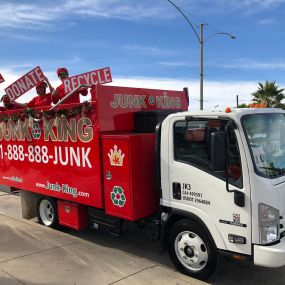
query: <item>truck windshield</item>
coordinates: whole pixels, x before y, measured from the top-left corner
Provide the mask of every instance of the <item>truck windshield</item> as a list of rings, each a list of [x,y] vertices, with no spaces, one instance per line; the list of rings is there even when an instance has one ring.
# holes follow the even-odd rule
[[[250,147],[257,174],[269,178],[275,178],[285,174],[285,115],[278,113],[274,114],[270,113],[264,114],[245,115],[242,119],[242,122]]]

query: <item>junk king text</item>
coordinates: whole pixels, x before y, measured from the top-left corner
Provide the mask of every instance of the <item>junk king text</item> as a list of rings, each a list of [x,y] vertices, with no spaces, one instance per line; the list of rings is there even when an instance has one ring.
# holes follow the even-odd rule
[[[118,108],[144,108],[144,109],[148,108],[148,105],[153,105],[157,108],[170,108],[177,109],[181,108],[181,102],[179,97],[163,96],[158,96],[150,98],[149,96],[147,99],[147,95],[141,95],[121,94],[114,94],[113,96],[113,100],[114,101],[110,102],[110,106],[115,109]]]
[[[43,119],[43,134],[41,134],[45,141],[69,142],[67,141],[75,142],[80,141],[85,143],[90,142],[93,138],[93,134],[92,121],[87,117],[82,117],[77,121],[74,117],[69,120],[66,118],[60,118],[48,120]],[[32,128],[30,127],[29,120],[25,119],[24,121],[19,120],[16,122],[10,120],[7,122],[2,122],[0,125],[0,141],[32,141],[33,139],[32,132]]]
[[[66,118],[60,118],[42,121],[42,129],[39,131],[40,137],[33,137],[33,130],[29,123],[28,119],[23,121],[19,120],[17,122],[11,121],[0,123],[0,142],[8,141],[8,143],[0,144],[0,158],[3,159],[23,161],[28,161],[34,163],[42,163],[46,164],[50,163],[62,165],[67,165],[92,168],[89,157],[91,155],[92,151],[91,147],[79,146],[67,146],[53,145],[48,147],[44,145],[44,142],[52,141],[55,142],[73,142],[75,143],[79,141],[85,143],[92,141],[93,135],[92,121],[87,117],[83,117],[79,119],[73,118],[69,120]],[[39,142],[39,145],[14,144],[15,141]]]

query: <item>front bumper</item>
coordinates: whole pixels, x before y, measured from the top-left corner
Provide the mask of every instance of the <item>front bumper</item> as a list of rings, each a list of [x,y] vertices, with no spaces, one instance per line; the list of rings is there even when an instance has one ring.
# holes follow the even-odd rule
[[[267,267],[280,267],[285,265],[285,238],[284,238],[279,241],[281,242],[275,245],[269,246],[254,245],[254,264],[257,265]]]

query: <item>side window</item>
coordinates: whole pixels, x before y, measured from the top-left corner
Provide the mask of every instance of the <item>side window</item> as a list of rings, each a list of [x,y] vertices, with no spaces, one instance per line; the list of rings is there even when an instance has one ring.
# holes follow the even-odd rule
[[[212,172],[211,167],[211,134],[218,131],[225,131],[225,127],[227,123],[227,120],[209,119],[210,120],[192,121],[179,121],[174,126],[174,159],[177,161],[189,164],[211,173],[216,176],[225,179],[226,175],[226,171],[218,172]],[[229,129],[228,147],[229,155],[228,172],[229,182],[240,188],[242,187],[242,171],[239,151],[234,129]]]
[[[176,123],[174,127],[174,152],[175,160],[183,162],[192,164],[195,166],[201,167],[210,170],[210,146],[207,141],[207,136],[206,132],[207,126],[207,121],[182,121]]]

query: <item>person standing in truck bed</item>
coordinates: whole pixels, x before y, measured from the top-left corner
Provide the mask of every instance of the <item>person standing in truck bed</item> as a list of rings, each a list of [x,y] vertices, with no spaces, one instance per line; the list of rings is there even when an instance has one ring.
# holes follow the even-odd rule
[[[41,82],[36,86],[36,90],[38,95],[31,100],[30,102],[26,103],[26,107],[30,108],[39,107],[49,106],[50,108],[52,101],[52,97],[51,93],[46,94],[46,89],[48,85],[44,80],[43,82]],[[49,87],[51,91],[52,89],[52,88],[49,83]]]
[[[58,68],[57,70],[57,74],[60,79],[62,82],[62,84],[60,85],[53,91],[52,96],[52,102],[55,104],[60,100],[64,98],[68,93],[65,93],[63,81],[66,78],[68,78],[69,74],[67,69],[65,68]],[[65,101],[64,100],[64,104],[78,103],[79,105],[80,101],[80,94],[84,96],[85,96],[88,94],[88,90],[86,88],[82,88],[75,93]]]

